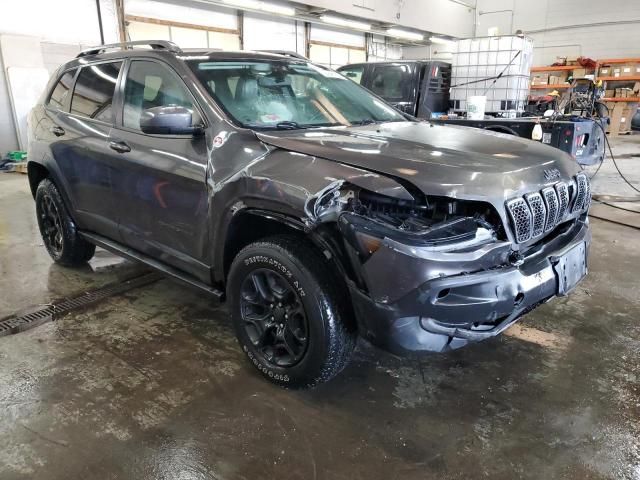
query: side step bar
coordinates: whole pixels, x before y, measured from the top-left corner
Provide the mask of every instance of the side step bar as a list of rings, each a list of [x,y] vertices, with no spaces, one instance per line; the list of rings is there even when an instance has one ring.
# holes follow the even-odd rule
[[[142,263],[187,285],[196,288],[207,293],[220,301],[224,301],[224,292],[208,285],[175,268],[151,258],[135,250],[123,246],[118,243],[96,234],[88,232],[80,231],[78,233],[88,241],[96,245],[123,257]]]

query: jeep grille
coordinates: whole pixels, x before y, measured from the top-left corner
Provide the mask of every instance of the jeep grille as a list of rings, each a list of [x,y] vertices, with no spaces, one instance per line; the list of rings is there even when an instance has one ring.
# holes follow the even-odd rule
[[[570,190],[568,185],[564,182],[558,182],[554,186],[545,188],[540,192],[532,192],[521,197],[511,199],[506,202],[506,209],[510,217],[516,242],[520,243],[535,239],[552,230],[559,224],[566,220],[569,215],[569,210],[573,214],[587,210],[591,201],[591,190],[588,177],[581,172],[574,179],[575,187]]]

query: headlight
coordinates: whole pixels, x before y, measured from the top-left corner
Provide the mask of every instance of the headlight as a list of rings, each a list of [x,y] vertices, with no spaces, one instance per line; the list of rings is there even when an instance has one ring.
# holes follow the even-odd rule
[[[399,229],[384,223],[378,219],[373,219],[352,213],[343,213],[339,219],[339,228],[349,244],[354,247],[362,259],[366,260],[381,247],[385,238],[406,245],[416,247],[438,247],[455,246],[476,240],[479,229],[489,232],[473,218],[465,217],[459,217],[437,223],[419,231],[411,231]],[[493,239],[493,234],[488,236]],[[487,239],[486,235],[483,240]]]

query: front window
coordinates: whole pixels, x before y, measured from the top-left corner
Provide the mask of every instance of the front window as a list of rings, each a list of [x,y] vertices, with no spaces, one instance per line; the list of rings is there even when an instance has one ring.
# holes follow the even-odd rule
[[[124,94],[123,125],[128,128],[141,131],[140,121],[145,110],[156,107],[167,106],[182,106],[194,112],[193,103],[187,89],[177,75],[163,65],[154,61],[136,60],[131,62],[126,80]]]
[[[360,125],[380,122],[403,121],[404,117],[391,107],[351,81],[336,72],[304,62],[282,61],[215,61],[189,60],[188,64],[216,102],[238,123],[247,128],[277,128],[288,129],[346,125]]]

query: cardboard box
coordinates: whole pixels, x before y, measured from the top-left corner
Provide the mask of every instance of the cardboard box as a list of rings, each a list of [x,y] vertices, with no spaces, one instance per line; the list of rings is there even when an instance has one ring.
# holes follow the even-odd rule
[[[599,70],[599,76],[611,76],[611,68],[608,66],[604,66],[606,67],[601,67]]]
[[[551,85],[555,85],[562,84],[566,83],[568,78],[568,74],[565,70],[561,72],[554,72],[550,74],[549,75],[548,84]]]
[[[628,106],[623,110],[621,118],[620,123],[619,133],[626,133],[632,130],[631,126],[632,120],[637,110],[637,104],[624,104]]]
[[[633,90],[629,88],[616,88],[615,91],[615,98],[627,98],[632,96],[633,94]]]
[[[533,73],[531,77],[531,85],[547,85],[549,82],[549,74],[547,73]]]
[[[605,90],[604,95],[605,98],[614,98],[615,94],[615,89],[611,89],[609,90]]]
[[[635,66],[633,65],[624,65],[622,66],[621,67],[621,76],[630,76],[635,75]]]
[[[622,71],[621,67],[614,67],[612,70],[612,76],[615,77],[620,77],[621,75],[621,71]]]
[[[574,79],[577,78],[584,78],[587,73],[587,70],[584,68],[576,68],[572,71],[572,75]]]
[[[612,135],[616,135],[629,132],[631,129],[631,121],[636,112],[638,107],[638,103],[614,102],[608,102],[607,105],[609,109],[610,120],[610,124],[607,131]]]
[[[608,102],[607,105],[609,109],[610,124],[608,125],[607,132],[611,135],[619,135],[620,127],[622,116],[625,106],[623,102]]]

